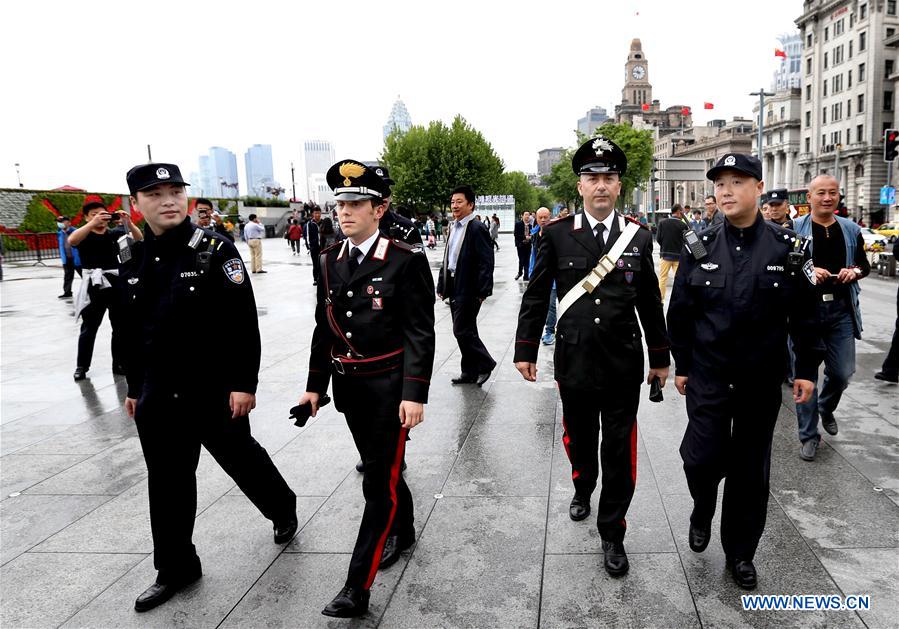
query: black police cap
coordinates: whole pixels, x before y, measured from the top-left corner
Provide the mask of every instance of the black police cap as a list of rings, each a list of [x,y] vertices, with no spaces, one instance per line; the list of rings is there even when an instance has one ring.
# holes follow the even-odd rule
[[[788,194],[787,189],[774,189],[767,192],[767,200],[769,204],[777,204],[787,202],[788,198]]]
[[[133,195],[139,191],[157,185],[165,183],[172,184],[177,184],[185,186],[190,185],[183,178],[179,168],[176,164],[160,163],[148,163],[136,166],[130,169],[127,174],[126,178],[130,193]]]
[[[334,192],[336,200],[359,200],[370,199],[381,200],[390,195],[390,188],[386,181],[376,174],[375,170],[356,160],[346,159],[338,162],[331,166],[326,175],[327,183]]]
[[[374,172],[386,182],[390,186],[395,185],[395,181],[391,178],[390,179],[388,168],[384,165],[379,164],[373,167]]]
[[[576,175],[592,173],[617,173],[620,177],[626,173],[627,165],[627,158],[623,151],[611,140],[600,135],[590,139],[580,146],[572,158],[572,168]]]
[[[707,173],[707,178],[712,181],[722,172],[728,170],[734,170],[750,176],[760,181],[762,180],[762,167],[761,163],[757,157],[751,155],[738,153],[728,153],[720,158],[716,164]]]

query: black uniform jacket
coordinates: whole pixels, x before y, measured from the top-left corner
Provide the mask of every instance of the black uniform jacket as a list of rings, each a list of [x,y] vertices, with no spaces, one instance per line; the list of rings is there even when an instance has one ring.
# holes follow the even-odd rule
[[[393,210],[389,209],[387,210],[379,223],[379,229],[384,236],[402,241],[413,246],[422,246],[421,236],[412,220],[399,214]]]
[[[445,251],[443,264],[438,275],[437,290],[438,294],[455,299],[485,299],[493,293],[494,250],[487,226],[477,219],[471,219],[467,224],[462,239],[452,285],[452,294],[446,294],[447,282],[450,231],[447,235],[447,247]]]
[[[799,265],[789,266],[788,253],[798,250],[794,232],[763,219],[760,212],[754,224],[746,229],[735,228],[727,219],[714,224],[698,235],[709,254],[698,261],[685,249],[681,256],[667,317],[677,376],[694,376],[729,383],[738,381],[779,382],[783,379],[783,357],[788,329],[795,345],[795,378],[812,379],[824,352],[817,329],[813,285]],[[803,254],[803,265],[811,258],[806,250]],[[798,249],[802,252],[801,240]]]
[[[517,220],[514,225],[514,241],[516,248],[527,244],[526,239],[526,231],[530,227],[526,227],[522,220]]]
[[[641,228],[626,248],[616,266],[593,292],[578,299],[557,323],[555,354],[555,379],[564,386],[583,389],[606,388],[610,383],[639,382],[643,377],[643,350],[638,316],[647,340],[649,361],[651,368],[664,368],[671,362],[659,288],[652,257],[652,236],[648,229]],[[531,278],[521,304],[514,356],[514,362],[536,362],[540,339],[546,319],[552,285],[555,280],[559,301],[596,266],[601,256],[599,246],[585,216],[580,213],[549,222],[543,229]],[[617,212],[602,255],[607,253],[621,234]]]
[[[331,358],[358,360],[384,361],[383,357],[393,355],[388,361],[399,360],[402,377],[402,400],[426,403],[435,353],[434,284],[427,258],[420,248],[379,235],[358,268],[351,274],[348,260],[349,240],[338,243],[322,251],[320,258],[322,279],[318,284],[317,301],[307,384],[307,391],[322,393],[327,391],[332,371],[340,369]]]
[[[256,393],[261,350],[255,299],[247,272],[234,244],[213,231],[192,225],[189,218],[175,228],[157,237],[147,226],[144,240],[132,245],[132,259],[121,266],[120,275],[126,295],[128,309],[126,331],[128,347],[127,371],[128,397],[138,398],[143,388],[167,392],[211,391]],[[200,332],[209,324],[223,321],[237,334],[237,342],[226,347],[211,347]],[[196,381],[198,371],[215,373],[211,383]]]

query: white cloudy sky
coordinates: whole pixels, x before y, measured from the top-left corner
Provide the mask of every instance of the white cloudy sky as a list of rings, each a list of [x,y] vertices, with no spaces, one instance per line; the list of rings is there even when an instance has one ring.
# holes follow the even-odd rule
[[[55,1],[2,2],[3,35],[0,42],[0,187],[15,187],[17,161],[27,188],[50,188],[68,184],[99,191],[126,191],[124,174],[130,166],[146,160],[146,144],[152,144],[154,160],[180,163],[185,174],[197,169],[197,156],[216,144],[236,152],[244,191],[243,153],[254,142],[273,145],[276,178],[289,187],[291,159],[298,168],[298,195],[302,195],[302,141],[309,139],[331,140],[339,158],[375,159],[382,148],[382,126],[397,95],[403,98],[416,125],[436,119],[448,121],[458,112],[485,134],[509,169],[535,172],[538,149],[573,143],[576,121],[594,104],[611,109],[620,99],[626,55],[633,36],[642,39],[655,95],[665,106],[682,103],[693,107],[697,124],[716,117],[750,116],[753,99],[747,93],[770,85],[777,35],[792,30],[802,8],[802,0],[763,0],[750,6],[710,0],[667,2],[504,1],[460,0],[441,2],[329,0],[232,2],[151,0],[147,2]],[[715,102],[715,111],[703,111],[703,101]]]

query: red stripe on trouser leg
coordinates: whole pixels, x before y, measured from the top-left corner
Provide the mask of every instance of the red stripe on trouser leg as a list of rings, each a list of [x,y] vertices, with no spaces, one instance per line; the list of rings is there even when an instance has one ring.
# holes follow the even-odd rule
[[[574,462],[571,455],[570,446],[571,439],[570,439],[564,417],[562,416],[563,433],[562,442],[568,458],[572,466],[572,480],[578,479],[580,475],[579,471],[574,468]]]
[[[365,591],[370,589],[376,576],[381,559],[385,543],[391,529],[394,518],[397,510],[398,502],[396,490],[401,471],[401,466],[404,455],[405,445],[408,429],[401,428],[399,432],[399,440],[394,459],[390,470],[389,485],[390,499],[392,504],[389,516],[384,531],[378,540],[372,560],[372,564],[370,568],[368,577],[364,586]]]
[[[630,438],[631,452],[631,476],[634,487],[636,486],[637,474],[637,423],[635,419],[632,429]]]

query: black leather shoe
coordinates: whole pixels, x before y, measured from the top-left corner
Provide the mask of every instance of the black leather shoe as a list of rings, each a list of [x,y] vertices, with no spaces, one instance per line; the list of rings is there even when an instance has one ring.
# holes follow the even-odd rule
[[[414,534],[410,534],[405,536],[393,535],[388,536],[384,547],[379,565],[379,569],[384,569],[389,567],[398,561],[401,552],[411,547],[415,542]]]
[[[58,296],[58,299],[63,299],[72,298],[72,296],[73,296],[71,292],[67,293],[64,293]]]
[[[88,369],[83,367],[76,367],[73,377],[75,381],[80,381],[86,379],[86,373]]]
[[[358,473],[363,473],[365,468],[364,465],[364,461],[360,460],[356,463],[355,468]]]
[[[332,601],[322,610],[322,614],[327,616],[344,618],[355,617],[363,615],[368,611],[370,592],[360,588],[344,587]]]
[[[831,435],[838,435],[838,427],[837,422],[833,414],[829,412],[820,412],[822,426],[827,433]]]
[[[476,384],[480,387],[489,380],[493,370],[487,371],[489,372],[479,374],[476,379]]]
[[[899,373],[893,372],[887,372],[886,370],[882,370],[875,373],[874,376],[875,379],[887,382],[895,383],[899,383]]]
[[[191,574],[184,578],[162,584],[156,582],[135,599],[134,609],[138,612],[143,612],[148,611],[164,603],[180,590],[201,578],[202,574],[201,569],[196,572]]]
[[[573,498],[570,504],[569,511],[570,518],[574,521],[579,521],[583,520],[589,516],[591,511],[590,496],[584,496],[576,493]]]
[[[629,562],[622,542],[611,542],[603,540],[602,545],[604,556],[604,566],[609,575],[616,577],[625,575],[629,569]]]
[[[274,542],[277,544],[283,544],[289,542],[296,533],[298,526],[298,520],[295,514],[294,514],[287,519],[277,521],[273,523],[274,537]]]
[[[459,376],[450,380],[453,385],[474,383],[477,381],[476,377],[471,375],[466,374],[462,374]]]
[[[710,528],[702,528],[696,525],[691,522],[689,529],[689,546],[692,551],[699,553],[703,552],[707,547],[709,543],[711,534]]]
[[[727,563],[735,582],[741,589],[752,590],[757,587],[757,572],[755,567],[751,561],[735,560],[728,559]]]

